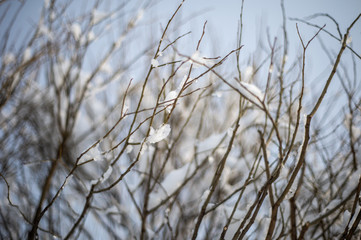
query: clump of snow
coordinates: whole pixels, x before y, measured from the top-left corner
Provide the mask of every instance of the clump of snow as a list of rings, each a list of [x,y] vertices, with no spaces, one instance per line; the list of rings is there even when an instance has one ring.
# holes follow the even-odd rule
[[[243,80],[249,82],[252,76],[254,70],[252,66],[247,66],[245,70],[244,69]]]
[[[152,67],[157,68],[159,66],[159,62],[155,59],[152,59],[151,62]]]
[[[31,59],[32,55],[32,51],[30,47],[29,47],[25,49],[23,55],[23,62],[26,62]]]
[[[352,37],[350,36],[348,36],[346,40],[346,44],[350,44],[352,41]]]
[[[291,199],[294,195],[296,191],[296,187],[292,186],[289,191],[286,195],[286,197],[284,197],[288,200]]]
[[[342,223],[341,221],[338,227],[339,231],[342,232],[348,224],[349,228],[351,226],[353,226],[354,222],[355,222],[360,211],[360,206],[358,203],[356,206],[355,212],[352,216],[351,213],[347,210],[346,209],[344,213],[343,214]],[[361,229],[361,225],[359,224],[358,223],[357,229],[359,230]]]
[[[113,169],[110,165],[107,170],[102,176],[100,180],[102,182],[106,181],[110,176],[113,170]]]
[[[55,11],[52,10],[50,13],[50,17],[51,21],[54,21],[56,17],[56,15]]]
[[[177,91],[180,91],[186,83],[186,82],[188,78],[188,74],[184,75],[184,76],[177,88]]]
[[[288,167],[282,164],[281,167],[279,178],[279,180],[286,180],[288,176],[289,172],[290,171]],[[295,187],[291,187],[290,191],[287,193],[292,195],[289,196],[292,197],[294,192],[295,192],[296,188],[295,190]],[[287,199],[287,196],[286,197]]]
[[[148,144],[146,141],[142,146],[140,150],[140,153],[138,154],[143,155],[145,153],[148,148]]]
[[[227,129],[227,136],[230,137],[233,135],[234,127],[231,127]]]
[[[201,63],[205,63],[204,58],[202,58],[199,51],[197,51],[199,50],[195,51],[191,57],[191,61],[193,62],[194,61]]]
[[[126,148],[126,153],[128,154],[132,152],[133,148],[133,146],[132,145],[128,145]]]
[[[104,158],[103,153],[102,155],[101,150],[99,144],[97,144],[97,145],[93,147],[85,154],[82,157],[78,163],[79,164],[83,163],[90,160],[98,161],[102,161]]]
[[[101,71],[105,73],[110,74],[111,74],[113,70],[111,66],[108,62],[105,62],[101,65],[100,70]]]
[[[179,93],[183,88],[186,83],[187,79],[188,79],[188,75],[185,75],[182,79],[177,88],[175,89],[177,90],[172,90],[178,95]],[[174,94],[173,92],[172,94]]]
[[[15,55],[12,53],[8,53],[4,55],[3,58],[3,63],[4,65],[8,65],[14,63],[16,60]]]
[[[64,82],[64,77],[67,72],[68,72],[71,67],[71,64],[69,60],[67,59],[63,60],[60,60],[59,63],[54,66],[54,75],[56,86],[61,86]]]
[[[214,96],[218,98],[221,98],[222,96],[222,92],[218,91],[215,92],[211,95]]]
[[[261,106],[261,101],[263,100],[264,96],[264,95],[260,89],[256,86],[253,84],[242,82],[240,82],[241,87],[239,89],[240,93],[245,97],[253,102],[258,105]]]
[[[211,63],[212,61],[201,56],[201,54],[198,50],[196,51],[192,54],[192,55],[190,59],[190,62],[194,64],[195,67],[198,67],[204,65],[208,63]]]
[[[166,96],[165,100],[164,101],[166,105],[170,105],[166,108],[166,110],[168,113],[171,111],[172,107],[171,103],[172,105],[178,94],[176,91],[170,91]]]
[[[89,33],[87,35],[87,39],[89,42],[94,40],[95,39],[95,35],[93,31],[89,31]]]
[[[355,126],[354,123],[356,121],[353,121],[353,123],[351,127],[352,137],[352,141],[357,141],[361,136],[361,128]],[[350,123],[352,120],[352,116],[350,114],[346,114],[344,122],[344,126],[348,129],[350,128]]]
[[[94,179],[96,180],[91,180],[90,183],[92,185],[94,185],[98,183],[99,181],[99,179]]]
[[[162,124],[162,126],[156,130],[155,130],[151,127],[150,135],[148,136],[147,141],[150,143],[156,143],[161,141],[166,138],[169,134],[171,130],[171,128],[169,124]]]
[[[214,162],[215,158],[213,156],[209,156],[208,158],[208,162],[211,164]]]
[[[170,91],[167,95],[164,101],[166,102],[172,100],[174,100],[177,96],[177,92],[175,91]]]
[[[169,107],[166,108],[166,110],[169,114],[173,106],[172,105],[177,97],[181,91],[188,78],[187,79],[187,75],[185,75],[176,89],[171,91],[167,94],[165,99],[164,100],[165,105]]]
[[[200,202],[200,206],[202,206],[204,202],[205,202],[208,197],[210,193],[210,190],[208,189],[205,191],[204,192],[201,197]]]
[[[79,40],[81,35],[81,26],[77,23],[73,23],[71,26],[70,30],[75,39],[75,40]]]
[[[352,133],[352,137],[353,139],[351,140],[356,141],[360,138],[361,138],[361,128],[354,126],[352,126],[352,131],[351,129]]]
[[[159,57],[163,56],[163,52],[161,51],[159,51],[157,55],[157,57]]]
[[[232,192],[232,187],[229,183],[232,178],[234,175],[234,169],[231,168],[227,165],[225,165],[221,176],[220,183],[222,187],[222,188],[227,194]]]
[[[40,24],[39,30],[39,34],[44,36],[48,38],[49,40],[53,40],[54,36],[53,38],[53,33],[44,25]]]
[[[92,12],[92,25],[95,25],[101,21],[106,18],[107,14],[98,10],[94,9]]]

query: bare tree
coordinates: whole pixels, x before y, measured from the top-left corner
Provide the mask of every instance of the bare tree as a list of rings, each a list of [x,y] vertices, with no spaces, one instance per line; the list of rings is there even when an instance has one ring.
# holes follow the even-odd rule
[[[288,19],[283,1],[280,6],[283,14],[283,36],[273,38],[268,34],[253,56],[244,56],[242,52],[243,11],[247,11],[242,1],[237,43],[223,56],[206,56],[202,54],[207,30],[207,22],[202,26],[193,26],[202,30],[195,43],[189,43],[189,31],[183,33],[181,13],[183,4],[193,4],[182,0],[157,31],[142,20],[142,14],[152,11],[154,1],[89,1],[78,11],[74,11],[77,1],[51,1],[44,2],[39,21],[20,41],[13,43],[14,28],[25,2],[0,1],[4,13],[1,18],[0,125],[0,232],[2,239],[47,239],[51,237],[63,239],[235,239],[355,239],[360,236],[360,204],[361,84],[358,70],[360,58],[349,35],[359,22],[360,14],[344,29],[340,29],[337,20],[326,14],[316,14],[306,19]],[[318,42],[329,58],[331,67],[327,75],[316,84],[307,77],[309,46]],[[301,50],[294,60],[288,59],[290,42],[286,25],[295,21],[299,46]],[[319,18],[331,20],[335,27],[318,25],[311,21]],[[339,50],[330,49],[324,41],[329,38],[339,41]],[[303,37],[301,26],[315,31],[310,39]],[[189,49],[183,48],[182,41],[188,41]],[[5,11],[17,7],[17,11]]]

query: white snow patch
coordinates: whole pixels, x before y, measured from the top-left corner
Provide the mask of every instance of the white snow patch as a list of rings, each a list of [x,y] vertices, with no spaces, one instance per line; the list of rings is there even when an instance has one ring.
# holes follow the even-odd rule
[[[352,41],[352,37],[350,36],[348,36],[346,40],[346,44],[350,44]]]
[[[164,99],[165,105],[169,105],[166,109],[166,110],[169,114],[172,108],[172,105],[170,104],[173,104],[178,94],[176,91],[170,91],[166,96],[165,101]]]
[[[195,51],[192,55],[190,59],[190,62],[194,64],[195,67],[198,67],[204,65],[208,63],[212,63],[212,61],[201,56],[201,55],[200,51],[196,50],[198,51]]]
[[[163,52],[161,51],[159,51],[157,55],[157,57],[159,57],[163,56]]]
[[[102,176],[100,181],[103,182],[107,180],[110,176],[113,170],[113,169],[110,165],[107,170],[103,175],[104,176]]]
[[[108,62],[106,62],[102,64],[100,68],[100,72],[101,71],[107,74],[111,74],[113,70],[111,66]]]
[[[331,201],[323,211],[323,213],[324,213],[336,207],[341,201],[340,199],[335,199]]]
[[[176,90],[173,90],[169,92],[166,96],[165,101],[164,99],[165,105],[169,105],[166,109],[167,112],[169,113],[172,108],[172,105],[169,104],[174,104],[174,101],[182,89],[184,85],[185,84],[187,79],[187,75],[185,75],[182,80],[178,86]]]
[[[214,96],[218,98],[221,98],[222,96],[222,92],[218,91],[215,92],[211,95]]]
[[[241,87],[240,86],[239,90],[242,95],[256,104],[260,106],[262,106],[261,101],[263,100],[264,96],[264,95],[260,89],[256,86],[253,84],[242,82],[240,83]]]
[[[155,59],[152,59],[151,62],[152,67],[157,68],[159,66],[159,62]]]
[[[231,127],[227,129],[227,135],[228,137],[232,137],[234,129],[235,128]]]
[[[104,18],[108,15],[107,14],[101,11],[94,9],[92,12],[92,24],[94,25],[98,23],[104,19],[106,19]]]
[[[128,145],[126,149],[126,153],[128,154],[132,152],[133,148],[133,146],[132,145]]]
[[[210,190],[208,189],[205,191],[204,192],[201,197],[200,202],[200,206],[202,206],[204,202],[205,202],[208,197],[210,193]]]
[[[95,35],[93,31],[89,31],[89,33],[87,35],[87,39],[89,42],[94,40],[95,39]]]
[[[50,14],[50,18],[53,22],[54,21],[56,17],[56,13],[53,11],[51,11]]]
[[[140,151],[140,155],[143,155],[148,148],[148,145],[146,141],[141,147]]]
[[[40,25],[39,30],[39,34],[42,35],[43,35],[49,38],[49,40],[53,40],[53,35],[51,31],[45,26],[44,25]]]
[[[170,195],[178,189],[182,184],[188,175],[192,173],[195,169],[193,165],[189,165],[192,163],[188,163],[181,167],[181,168],[170,171],[164,179],[161,184],[162,188],[161,186],[158,191],[155,191],[150,194],[149,201],[149,210],[157,205],[168,196]]]
[[[152,127],[150,133],[150,134],[147,139],[148,142],[150,143],[154,143],[159,142],[166,138],[169,134],[171,130],[171,128],[169,124],[162,124],[162,126],[156,130],[155,131]]]
[[[91,180],[90,183],[92,185],[94,185],[98,183],[99,181],[99,179],[94,179],[96,180]]]
[[[213,156],[210,156],[208,157],[208,161],[211,165],[215,160],[215,158]]]
[[[225,133],[222,133],[218,134],[214,134],[209,137],[208,138],[197,143],[198,151],[198,152],[202,152],[214,149],[220,142],[224,136]]]
[[[249,80],[250,80],[254,70],[252,66],[247,66],[245,70],[244,69],[243,80],[249,82]]]
[[[32,55],[32,49],[29,47],[25,49],[23,55],[23,62],[26,62],[31,59]]]
[[[104,158],[104,157],[101,152],[101,150],[99,144],[97,144],[97,145],[93,147],[85,154],[82,157],[79,161],[78,164],[80,164],[90,160],[99,161],[103,160]]]
[[[284,197],[288,200],[291,199],[294,195],[296,191],[296,187],[292,186],[286,195],[286,197]]]
[[[16,58],[14,54],[12,53],[8,53],[4,55],[3,58],[3,63],[4,65],[8,65],[14,63],[16,60]]]
[[[81,26],[77,23],[73,23],[71,26],[70,30],[73,35],[75,39],[75,40],[79,40],[79,39],[81,35]]]

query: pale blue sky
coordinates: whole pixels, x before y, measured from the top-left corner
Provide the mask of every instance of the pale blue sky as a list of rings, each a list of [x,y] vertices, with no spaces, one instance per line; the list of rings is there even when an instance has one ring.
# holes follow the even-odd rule
[[[204,21],[208,20],[208,27],[210,34],[218,40],[221,51],[228,51],[235,46],[238,22],[241,5],[241,0],[227,0],[223,1],[211,0],[197,0],[193,1],[186,1],[183,10],[183,14],[188,15],[192,12],[201,12],[202,8],[209,10],[198,17],[189,24],[189,28],[194,27],[193,32],[200,32]],[[258,47],[257,42],[261,33],[265,35],[268,27],[271,38],[278,37],[282,42],[282,16],[281,12],[280,1],[258,0],[249,1],[245,0],[243,21],[244,29],[243,36],[244,52],[253,52]],[[328,13],[337,20],[343,34],[349,25],[361,12],[361,0],[348,0],[344,1],[336,0],[320,0],[290,1],[285,0],[286,13],[288,17],[303,18],[316,13]],[[295,25],[296,21],[288,21],[287,26],[290,44],[290,51],[298,51],[300,46]],[[312,53],[312,59],[315,58],[314,62],[323,62],[325,56],[322,51],[318,52],[319,47],[316,40],[308,52]],[[306,41],[317,29],[299,23],[300,32]],[[326,29],[331,32],[337,34],[336,29],[334,24],[329,20],[325,18],[319,18],[314,21],[320,25],[326,24]],[[352,31],[352,38],[354,43],[361,43],[361,21],[359,21]],[[332,39],[325,34],[321,34],[324,40],[328,42],[332,48],[338,49],[339,45],[336,40]],[[173,10],[179,1],[168,1],[166,5]],[[356,52],[361,53],[361,44],[355,44],[354,48]],[[162,10],[163,4],[158,5],[158,11],[168,15]]]
[[[215,40],[221,42],[220,49],[228,50],[234,47],[241,4],[241,0],[186,0],[181,13],[183,18],[197,13],[201,13],[199,16],[192,18],[192,21],[185,25],[183,29],[192,30],[195,36],[201,31],[204,21],[208,20],[208,34]],[[248,51],[252,51],[257,47],[256,42],[258,37],[262,34],[266,32],[266,28],[269,28],[270,36],[273,37],[278,35],[282,38],[281,33],[282,18],[279,0],[245,0],[244,13],[243,21],[244,25],[243,42]],[[291,0],[289,1],[285,0],[285,4],[287,16],[301,18],[317,13],[327,13],[334,17],[340,24],[341,31],[343,31],[361,11],[361,0],[307,0],[299,1]],[[180,2],[180,0],[163,0],[153,8],[148,15],[154,16],[159,15],[157,26],[161,24],[163,25],[172,12]],[[17,27],[22,28],[32,24],[32,19],[35,19],[39,16],[43,0],[28,0],[22,13],[21,22]],[[288,28],[291,48],[297,47],[298,41],[296,33],[294,21],[288,21]],[[361,21],[354,28],[352,36],[354,42],[361,42]],[[336,33],[334,25],[326,18],[318,18],[319,25],[327,24],[326,28],[331,32]],[[308,27],[301,24],[300,27],[302,34],[307,38],[314,32],[312,27]],[[361,43],[354,49],[361,53]]]
[[[185,20],[192,16],[191,20],[186,22],[180,29],[178,34],[192,31],[191,35],[185,42],[186,47],[193,49],[201,33],[203,24],[207,19],[208,23],[204,40],[201,50],[206,54],[224,55],[236,47],[237,28],[242,0],[186,0],[177,19]],[[266,43],[267,30],[272,40],[276,36],[279,42],[283,42],[282,29],[282,16],[279,0],[245,0],[243,22],[244,26],[243,33],[243,48],[241,54],[242,64],[247,64],[250,55],[259,48],[258,42],[260,37]],[[343,34],[347,27],[361,11],[361,0],[305,0],[301,1],[285,0],[286,13],[288,17],[302,18],[317,13],[328,13],[339,22]],[[146,12],[142,24],[147,27],[152,22],[153,29],[160,30],[160,25],[164,26],[171,15],[181,1],[177,0],[162,0]],[[315,40],[309,47],[307,58],[307,73],[311,79],[315,79],[327,70],[330,65],[328,57],[320,48],[319,42]],[[24,29],[37,22],[43,0],[28,0],[22,12],[19,22],[16,26],[18,30],[13,33],[25,33]],[[300,54],[301,49],[295,26],[296,21],[288,21],[287,26],[289,41],[289,59],[293,60],[295,56]],[[354,27],[351,34],[355,51],[361,54],[361,31],[361,20]],[[319,34],[330,49],[335,52],[339,49],[340,45],[338,41],[324,33]],[[300,23],[299,25],[302,36],[306,42],[316,31],[315,28]],[[319,18],[313,21],[320,25],[326,24],[326,29],[337,35],[336,27],[328,18]],[[74,1],[74,6],[79,6],[80,12],[84,4],[92,1]],[[137,48],[143,39],[136,39],[138,43],[134,44]],[[150,31],[142,33],[145,37]],[[152,33],[154,38],[160,37]]]

